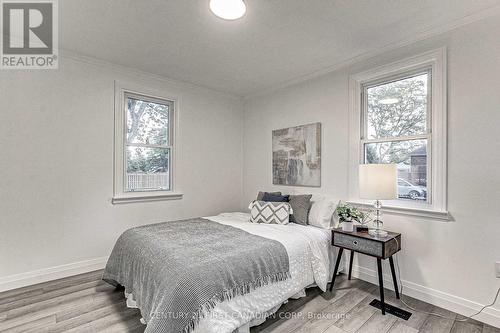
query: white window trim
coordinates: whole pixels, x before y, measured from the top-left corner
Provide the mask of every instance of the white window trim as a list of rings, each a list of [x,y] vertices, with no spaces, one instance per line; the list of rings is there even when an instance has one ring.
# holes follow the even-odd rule
[[[441,48],[357,74],[351,75],[349,81],[349,202],[365,206],[372,205],[371,201],[359,199],[358,180],[358,172],[362,154],[361,139],[362,92],[363,84],[387,77],[394,76],[406,72],[422,69],[426,67],[432,69],[431,127],[432,139],[430,142],[431,166],[431,203],[425,203],[409,202],[398,200],[382,202],[385,207],[384,211],[388,213],[401,214],[443,220],[450,220],[450,216],[447,210],[447,79],[446,48]]]
[[[114,173],[113,194],[112,203],[116,204],[136,202],[143,202],[180,199],[184,196],[178,189],[177,181],[178,177],[177,173],[178,151],[179,103],[179,99],[171,96],[167,96],[162,92],[158,90],[130,83],[115,81],[114,90],[115,90],[114,113]],[[173,102],[174,108],[173,114],[170,119],[173,120],[171,130],[172,148],[170,158],[170,190],[166,191],[158,191],[128,192],[124,191],[124,183],[125,163],[124,159],[125,141],[124,131],[126,127],[125,106],[124,102],[126,94],[137,95],[142,95],[153,99],[166,100]]]

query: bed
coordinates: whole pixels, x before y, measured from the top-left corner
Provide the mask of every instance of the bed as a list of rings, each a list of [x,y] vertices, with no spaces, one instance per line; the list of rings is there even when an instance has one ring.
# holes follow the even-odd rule
[[[225,226],[232,227],[252,235],[259,236],[278,243],[283,246],[288,256],[289,272],[287,278],[270,281],[244,293],[235,295],[215,304],[204,312],[191,328],[186,328],[183,332],[206,333],[230,333],[234,332],[243,333],[249,332],[250,327],[261,324],[270,315],[277,311],[280,306],[290,298],[297,298],[305,296],[305,288],[316,285],[325,292],[334,259],[334,251],[331,245],[331,231],[313,226],[307,226],[291,223],[286,225],[249,223],[249,214],[243,213],[224,213],[216,216],[204,217],[203,219]],[[150,319],[143,311],[143,305],[141,308],[141,295],[145,294],[144,289],[139,292],[123,283],[123,279],[115,275],[107,275],[106,281],[112,280],[117,284],[124,284],[126,291],[128,307],[138,307],[144,317]],[[133,263],[121,262],[119,266],[121,270],[127,265],[134,265]],[[150,289],[157,288],[157,284],[149,285]],[[146,332],[157,332],[158,328],[150,331],[147,327]],[[157,289],[155,298],[162,293]]]

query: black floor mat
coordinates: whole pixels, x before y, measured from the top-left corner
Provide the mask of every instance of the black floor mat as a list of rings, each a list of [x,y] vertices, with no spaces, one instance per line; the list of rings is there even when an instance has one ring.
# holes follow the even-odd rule
[[[391,305],[386,303],[385,305],[385,309],[386,313],[388,313],[405,320],[407,320],[411,317],[412,313],[409,312]],[[374,299],[370,304],[372,306],[380,310],[381,308],[381,303],[378,299]]]

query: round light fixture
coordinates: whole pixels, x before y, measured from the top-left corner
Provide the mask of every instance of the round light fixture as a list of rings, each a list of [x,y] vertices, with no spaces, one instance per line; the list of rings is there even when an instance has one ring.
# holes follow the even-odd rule
[[[382,99],[378,101],[379,104],[388,105],[395,104],[399,102],[399,99],[397,98],[384,98],[386,99]]]
[[[210,0],[209,5],[211,11],[217,16],[223,19],[230,20],[235,20],[243,17],[246,11],[246,6],[243,0]]]

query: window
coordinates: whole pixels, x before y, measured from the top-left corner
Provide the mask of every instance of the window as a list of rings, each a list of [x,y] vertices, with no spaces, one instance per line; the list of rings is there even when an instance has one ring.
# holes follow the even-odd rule
[[[164,98],[157,94],[150,93],[147,89],[127,89],[117,84],[115,90],[115,185],[113,203],[179,198],[181,194],[173,192],[173,181],[174,137],[176,105],[174,99]]]
[[[126,92],[125,96],[126,116],[125,152],[126,158],[125,192],[144,191],[170,191],[170,153],[172,149],[170,145],[171,140],[169,136],[170,116],[173,111],[173,103],[170,101],[153,99],[148,97],[135,95]]]
[[[429,167],[427,149],[431,136],[429,124],[431,84],[432,71],[430,67],[414,73],[405,73],[399,77],[389,78],[363,84],[362,124],[363,123],[361,142],[363,150],[363,163],[387,163],[396,164],[398,169],[398,199],[430,202],[429,189],[432,185],[427,178]]]
[[[358,197],[358,164],[387,163],[396,164],[398,168],[398,200],[386,202],[387,211],[391,212],[430,216],[441,219],[448,219],[446,207],[446,49],[440,49],[351,76],[350,81],[350,160],[349,181],[351,201],[364,204]]]

